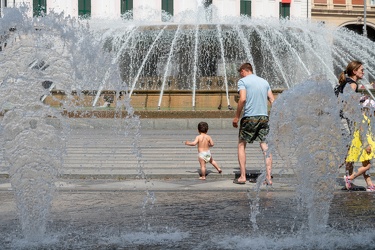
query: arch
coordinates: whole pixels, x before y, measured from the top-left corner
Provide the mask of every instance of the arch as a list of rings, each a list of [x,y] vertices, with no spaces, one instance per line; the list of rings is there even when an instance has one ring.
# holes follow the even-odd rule
[[[342,23],[344,24],[338,25],[341,27],[346,27],[346,28],[355,32],[362,35],[363,33],[363,20],[359,20],[361,21],[359,23],[356,19],[355,21],[349,21]],[[367,37],[371,40],[375,42],[375,24],[370,22],[366,22]]]

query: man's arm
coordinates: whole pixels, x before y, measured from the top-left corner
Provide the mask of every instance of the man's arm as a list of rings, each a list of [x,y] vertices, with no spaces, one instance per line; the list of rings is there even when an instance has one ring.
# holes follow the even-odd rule
[[[274,96],[271,90],[269,90],[267,94],[268,98],[268,99],[271,104],[272,105],[275,99],[274,100]]]
[[[241,89],[239,92],[239,97],[238,104],[236,112],[235,118],[234,118],[232,123],[233,127],[237,128],[238,126],[238,122],[240,118],[241,114],[242,111],[245,105],[246,101],[246,91],[245,89]]]

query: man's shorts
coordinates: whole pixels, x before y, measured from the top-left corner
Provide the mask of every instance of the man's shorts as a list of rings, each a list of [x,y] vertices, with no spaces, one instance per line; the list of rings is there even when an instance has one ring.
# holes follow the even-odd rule
[[[249,143],[253,143],[253,141],[265,142],[266,140],[266,136],[268,135],[269,131],[269,126],[268,122],[269,120],[268,116],[254,116],[250,117],[244,117],[241,119],[239,133],[239,139],[245,141]]]

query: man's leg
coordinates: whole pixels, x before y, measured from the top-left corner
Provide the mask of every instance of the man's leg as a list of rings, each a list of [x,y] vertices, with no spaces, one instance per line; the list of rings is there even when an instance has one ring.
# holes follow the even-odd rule
[[[240,168],[240,176],[238,180],[240,182],[246,182],[246,151],[245,153],[246,147],[246,141],[242,140],[239,140],[238,147],[238,160]]]
[[[268,184],[272,185],[272,179],[271,175],[272,169],[272,154],[270,153],[268,153],[268,147],[267,143],[263,142],[261,142],[260,145],[261,148],[264,156],[265,157],[266,171],[266,180]]]

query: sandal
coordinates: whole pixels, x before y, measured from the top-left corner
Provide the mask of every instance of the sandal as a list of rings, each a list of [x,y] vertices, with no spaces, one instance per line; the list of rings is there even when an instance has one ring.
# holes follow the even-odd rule
[[[344,176],[345,184],[345,186],[347,190],[350,190],[351,186],[351,181],[350,181],[348,176]]]
[[[372,186],[368,186],[366,189],[367,192],[375,192],[375,187],[373,184]]]

